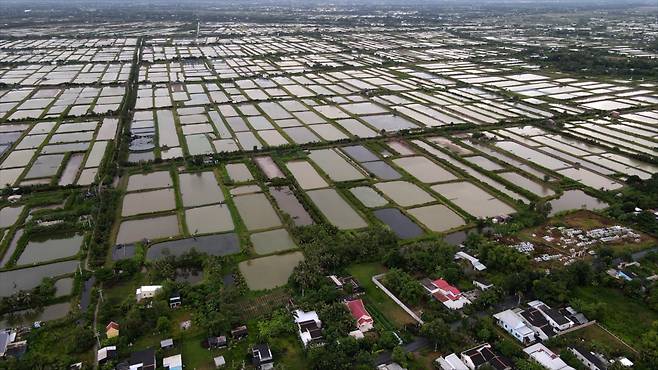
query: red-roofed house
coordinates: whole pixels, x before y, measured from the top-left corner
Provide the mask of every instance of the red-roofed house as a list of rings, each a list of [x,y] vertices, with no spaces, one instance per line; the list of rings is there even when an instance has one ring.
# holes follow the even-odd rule
[[[362,332],[366,332],[373,329],[374,321],[367,311],[361,299],[356,299],[358,300],[347,301],[346,304],[351,314],[355,319],[357,324],[357,328]]]
[[[113,321],[111,321],[106,327],[106,335],[108,339],[113,338],[119,336],[119,324]]]
[[[461,309],[466,305],[471,303],[461,292],[459,289],[451,285],[443,279],[439,279],[432,281],[429,279],[422,279],[421,284],[429,293],[431,295],[450,309]]]

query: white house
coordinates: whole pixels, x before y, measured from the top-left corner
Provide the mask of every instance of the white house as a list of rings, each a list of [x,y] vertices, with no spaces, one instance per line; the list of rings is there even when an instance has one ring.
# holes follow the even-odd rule
[[[536,362],[545,368],[549,370],[575,370],[574,368],[566,364],[561,358],[546,347],[542,343],[538,343],[525,348],[523,351],[527,354]]]
[[[455,353],[453,353],[444,357],[440,357],[435,360],[436,365],[443,370],[470,370],[461,360]]]
[[[536,340],[534,331],[526,324],[521,315],[514,311],[508,309],[493,315],[496,320],[497,324],[519,341],[525,344],[531,343]]]
[[[163,367],[168,369],[171,370],[182,370],[183,368],[182,357],[179,353],[178,355],[167,357],[163,359]]]
[[[476,271],[482,271],[486,269],[486,266],[479,261],[476,257],[472,256],[465,252],[461,251],[460,251],[455,254],[455,259],[462,259],[470,262],[473,267]]]
[[[322,334],[321,327],[322,323],[315,311],[305,312],[301,310],[295,310],[293,314],[296,323],[298,327],[298,334],[305,348],[309,343],[322,339]]]
[[[539,310],[553,328],[557,331],[562,331],[570,328],[574,326],[574,322],[561,313],[557,310],[551,308],[541,301],[537,300],[528,303],[529,306],[535,308]]]
[[[136,296],[137,302],[139,302],[147,298],[153,298],[161,289],[162,291],[162,286],[160,285],[152,285],[150,286],[140,286],[142,287],[136,289]]]
[[[592,370],[605,370],[608,366],[607,361],[600,355],[584,349],[576,347],[569,347],[568,349],[587,369]]]

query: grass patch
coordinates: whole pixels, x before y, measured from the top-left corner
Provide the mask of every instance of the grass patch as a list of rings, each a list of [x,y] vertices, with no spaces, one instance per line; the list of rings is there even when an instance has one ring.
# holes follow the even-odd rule
[[[627,353],[629,350],[634,351],[634,349],[628,346],[612,335],[607,332],[598,325],[594,324],[564,335],[568,338],[592,344],[596,348],[604,348],[613,353]]]
[[[586,288],[579,288],[574,291],[574,298],[578,298],[589,303],[603,303],[605,307],[600,323],[607,329],[612,332],[630,345],[637,347],[642,336],[654,321],[658,320],[658,314],[650,310],[641,302],[630,298],[626,296],[620,291],[615,289],[602,287],[590,287]]]
[[[372,276],[386,272],[387,270],[384,266],[378,263],[352,265],[347,269],[350,274],[355,277],[364,289],[369,302],[399,329],[406,325],[415,323],[412,318],[385,294],[381,290],[377,288],[371,280]]]

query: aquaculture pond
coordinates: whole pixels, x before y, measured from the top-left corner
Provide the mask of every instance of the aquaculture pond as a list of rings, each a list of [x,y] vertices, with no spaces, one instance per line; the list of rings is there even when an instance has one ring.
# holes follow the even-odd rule
[[[239,269],[246,281],[248,288],[252,290],[257,290],[272,289],[286,284],[295,267],[305,258],[301,252],[294,252],[288,254],[268,256],[241,262],[239,265]]]
[[[149,248],[146,254],[146,259],[150,261],[156,260],[170,256],[179,256],[191,251],[193,249],[201,253],[216,256],[223,256],[233,254],[240,252],[240,244],[238,236],[234,233],[229,233],[225,234],[218,234],[201,236],[167,241],[154,244]]]

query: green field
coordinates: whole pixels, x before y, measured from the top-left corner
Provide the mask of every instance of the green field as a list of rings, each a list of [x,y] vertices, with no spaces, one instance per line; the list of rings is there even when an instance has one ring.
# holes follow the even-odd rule
[[[642,335],[645,333],[654,321],[658,320],[658,314],[648,309],[643,303],[627,297],[619,290],[602,287],[591,287],[587,288],[579,288],[574,291],[574,298],[578,298],[590,303],[603,303],[605,307],[603,316],[599,323],[633,347],[637,347]]]

